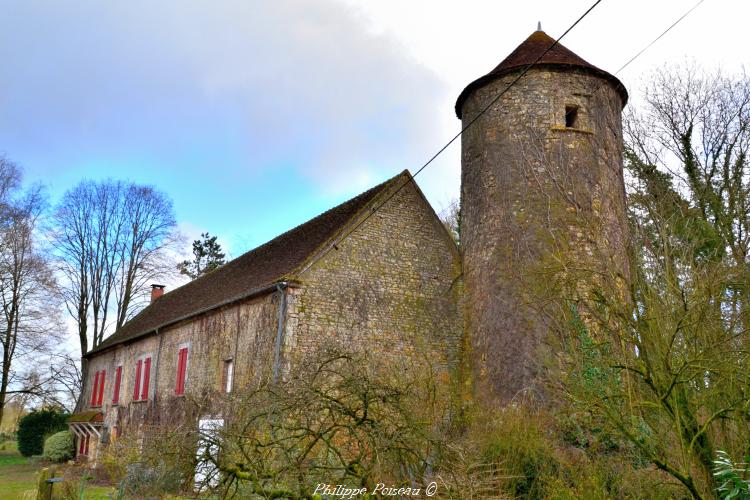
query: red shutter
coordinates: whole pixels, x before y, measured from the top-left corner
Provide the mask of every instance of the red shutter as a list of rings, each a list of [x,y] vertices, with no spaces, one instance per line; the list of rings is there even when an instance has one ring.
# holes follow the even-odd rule
[[[184,394],[185,385],[186,369],[188,353],[188,348],[181,348],[178,353],[178,358],[177,377],[175,391],[175,395],[180,395]]]
[[[103,395],[105,384],[106,374],[106,370],[102,370],[99,382],[99,391],[97,401],[97,406],[101,406],[103,401]]]
[[[96,404],[98,392],[99,374],[98,370],[95,374],[95,377],[93,386],[91,394],[91,399],[90,404],[91,406],[95,406]]]
[[[85,435],[83,436],[79,436],[79,455],[84,455],[85,453]]]
[[[113,404],[119,404],[119,397],[121,381],[122,373],[122,366],[118,366],[116,370],[116,376],[114,389],[113,394]]]
[[[141,377],[141,369],[143,361],[138,359],[136,366],[135,375],[135,382],[134,387],[133,400],[135,401],[139,400],[140,383]]]
[[[89,454],[89,448],[90,434],[87,433],[85,436],[85,440],[84,455],[88,456]]]
[[[144,400],[148,399],[149,386],[150,378],[150,374],[151,358],[149,357],[145,359],[144,366],[143,385],[142,390],[141,399]]]

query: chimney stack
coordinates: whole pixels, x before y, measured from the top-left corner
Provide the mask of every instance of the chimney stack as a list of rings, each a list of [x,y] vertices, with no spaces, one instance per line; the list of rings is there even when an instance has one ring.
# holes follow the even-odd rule
[[[152,284],[151,287],[152,287],[151,294],[151,303],[153,303],[157,298],[161,297],[164,293],[164,291],[165,285],[156,284]]]

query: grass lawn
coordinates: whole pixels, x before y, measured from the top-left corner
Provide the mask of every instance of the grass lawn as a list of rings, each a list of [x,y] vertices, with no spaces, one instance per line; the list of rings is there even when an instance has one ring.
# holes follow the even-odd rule
[[[28,459],[17,454],[10,454],[10,452],[0,452],[0,498],[6,499],[23,499],[25,492],[30,491],[24,498],[36,499],[35,489],[36,473],[39,466]]]
[[[6,443],[0,447],[0,500],[34,500],[36,496],[36,485],[37,471],[46,465],[33,459],[22,456],[16,451],[14,443],[10,446]],[[110,498],[107,493],[114,492],[113,488],[90,486],[85,489],[85,498],[93,500],[104,500]],[[60,488],[57,484],[54,488]]]

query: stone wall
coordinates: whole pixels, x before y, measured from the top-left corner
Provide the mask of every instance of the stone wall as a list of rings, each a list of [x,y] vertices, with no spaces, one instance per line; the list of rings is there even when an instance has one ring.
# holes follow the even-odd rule
[[[244,301],[200,315],[128,344],[122,345],[93,357],[88,364],[89,375],[83,393],[85,409],[91,409],[91,392],[96,371],[106,370],[106,376],[102,410],[107,428],[138,429],[143,424],[158,424],[162,422],[176,422],[183,418],[193,416],[185,413],[194,407],[184,401],[200,401],[217,393],[221,388],[224,361],[230,359],[234,362],[234,388],[256,385],[271,374],[274,340],[277,332],[278,294],[273,293]],[[152,355],[149,396],[147,401],[133,401],[136,360],[143,355]],[[181,396],[175,394],[178,349],[184,346],[189,347],[188,366],[186,373],[185,395]],[[119,403],[113,404],[114,386],[117,366],[123,366]]]
[[[385,366],[396,360],[428,361],[434,366],[442,368],[455,367],[459,358],[463,330],[460,306],[461,271],[459,254],[455,245],[414,183],[403,176],[398,182],[409,181],[406,186],[355,231],[299,276],[301,286],[290,289],[284,345],[286,368],[293,362],[331,342],[341,343],[348,349],[365,350]]]
[[[622,167],[621,98],[608,82],[583,70],[532,69],[462,135],[462,238],[468,327],[478,390],[508,401],[526,390],[537,392],[537,382],[548,333],[544,317],[545,293],[551,290],[559,268],[613,271],[627,281],[625,194]],[[515,72],[475,90],[463,105],[464,122],[472,119],[517,77]],[[566,107],[578,107],[578,117],[573,127],[566,127]]]
[[[346,349],[368,351],[385,366],[396,361],[428,362],[446,375],[459,364],[463,334],[461,303],[461,263],[457,248],[415,184],[411,182],[343,242],[295,279],[285,291],[287,300],[281,370],[283,376],[292,366],[331,341],[342,343]],[[228,358],[234,361],[234,388],[256,387],[272,376],[278,320],[280,294],[275,292],[196,316],[139,340],[94,356],[90,361],[83,409],[88,410],[95,372],[104,369],[107,373],[102,410],[106,426],[132,432],[142,429],[144,424],[157,425],[195,419],[193,401],[212,401],[221,387],[223,364]],[[143,354],[152,355],[151,384],[148,401],[132,401],[136,361]],[[175,388],[179,349],[186,346],[189,350],[185,396],[175,395]],[[112,404],[116,367],[124,366],[119,405]],[[219,414],[220,406],[210,409]]]

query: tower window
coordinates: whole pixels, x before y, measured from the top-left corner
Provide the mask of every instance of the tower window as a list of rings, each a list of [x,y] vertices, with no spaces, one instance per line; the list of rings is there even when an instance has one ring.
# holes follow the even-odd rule
[[[578,123],[578,106],[565,106],[565,128],[576,128]]]
[[[233,379],[233,359],[229,359],[224,361],[222,377],[222,388],[223,392],[228,393],[232,393]]]

